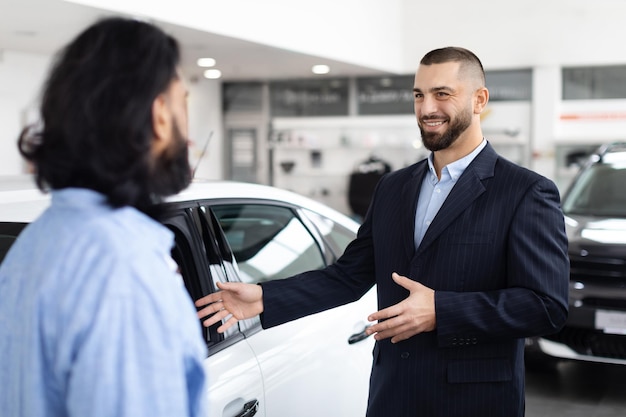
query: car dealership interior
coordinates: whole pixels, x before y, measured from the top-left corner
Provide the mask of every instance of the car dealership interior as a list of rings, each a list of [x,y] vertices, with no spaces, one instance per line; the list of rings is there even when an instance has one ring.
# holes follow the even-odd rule
[[[414,113],[413,80],[421,56],[434,48],[459,45],[476,53],[484,66],[490,99],[480,118],[484,135],[499,154],[554,181],[563,196],[584,170],[610,167],[612,172],[626,172],[626,20],[626,2],[619,0],[530,0],[512,3],[493,0],[423,2],[419,0],[215,1],[185,0],[0,0],[0,176],[16,176],[30,173],[15,144],[24,126],[37,123],[41,89],[57,51],[88,25],[105,16],[124,16],[154,23],[180,41],[183,73],[188,90],[190,161],[196,178],[261,184],[295,192],[360,221],[366,213],[356,187],[370,194],[380,175],[408,166],[429,155],[421,140]],[[594,294],[595,308],[571,292],[578,304],[569,308],[579,320],[593,329],[572,331],[560,338],[527,341],[537,358],[527,370],[526,416],[535,417],[554,416],[622,416],[626,411],[626,297],[602,304],[607,288]],[[614,278],[623,292],[626,287],[626,204],[626,183],[614,174],[581,184],[574,197],[606,201],[583,189],[586,183],[603,184],[603,196],[614,196],[615,209],[604,213],[577,212],[582,206],[569,202],[572,234],[585,221],[582,244],[577,240],[571,269],[579,274],[570,291],[589,289],[588,276],[602,268],[602,283]],[[610,250],[611,261],[598,261]]]

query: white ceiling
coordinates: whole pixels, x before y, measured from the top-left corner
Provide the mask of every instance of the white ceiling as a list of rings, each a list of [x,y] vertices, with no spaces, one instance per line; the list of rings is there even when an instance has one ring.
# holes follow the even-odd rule
[[[286,27],[285,37],[297,30],[319,29],[327,38],[325,44],[317,37],[312,40],[323,47],[308,50],[314,53],[327,53],[329,33],[334,36],[330,41],[350,49],[374,53],[370,60],[355,60],[342,54],[334,54],[335,60],[279,48],[256,42],[231,37],[175,25],[159,21],[154,22],[178,39],[182,47],[184,70],[189,77],[201,77],[203,71],[194,64],[197,58],[207,56],[215,58],[225,80],[262,80],[312,77],[311,68],[314,64],[324,63],[332,66],[332,77],[378,75],[391,71],[412,72],[420,56],[433,47],[456,44],[468,47],[478,53],[487,68],[541,67],[547,65],[582,65],[626,63],[626,48],[622,45],[626,35],[626,0],[525,0],[514,2],[495,0],[440,0],[435,3],[417,0],[317,0],[315,4],[324,6],[322,18],[311,18],[312,3],[272,0],[251,0],[234,3],[230,15],[235,16],[254,34],[264,27]],[[50,55],[64,45],[88,25],[111,12],[63,0],[0,0],[0,59],[3,50],[13,50]],[[207,5],[208,0],[164,0],[145,0],[145,5],[167,4],[181,12],[192,11],[195,4]],[[363,20],[362,27],[370,29],[369,38],[360,33],[337,34],[332,30],[341,27],[340,19],[351,22]],[[360,4],[378,11],[400,7],[400,15],[376,16],[373,22],[359,15]],[[403,53],[399,65],[380,66],[387,60],[380,54],[400,43]],[[281,5],[300,10],[289,19],[269,7],[270,2],[276,8]],[[385,29],[392,27],[400,30],[397,42],[384,39]],[[242,9],[255,3],[257,12],[251,14],[251,9]],[[339,11],[349,10],[344,15],[331,8],[334,3]],[[380,37],[382,45],[372,45]],[[269,5],[264,10],[257,2]],[[241,16],[236,15],[241,5]],[[205,15],[197,15],[198,21]],[[139,3],[129,0],[125,3]]]
[[[203,70],[194,65],[197,58],[208,56],[216,59],[224,80],[261,80],[312,77],[311,68],[314,64],[324,63],[331,66],[333,76],[363,75],[381,74],[382,71],[351,64],[299,53],[256,43],[196,30],[161,22],[154,22],[178,39],[181,45],[184,70],[188,77],[201,77]],[[0,54],[3,50],[10,50],[49,55],[55,52],[82,30],[94,21],[111,13],[85,6],[60,0],[0,0]]]

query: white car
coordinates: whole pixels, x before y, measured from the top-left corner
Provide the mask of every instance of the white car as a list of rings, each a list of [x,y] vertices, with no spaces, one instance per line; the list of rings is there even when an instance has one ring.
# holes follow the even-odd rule
[[[376,310],[375,287],[359,301],[266,330],[262,329],[258,318],[243,321],[225,334],[219,334],[214,326],[204,331],[209,352],[205,365],[209,375],[208,401],[210,417],[258,416],[281,417],[306,416],[340,417],[365,415],[374,339],[366,336],[367,316]],[[254,283],[268,279],[280,279],[303,271],[323,267],[336,259],[356,234],[358,224],[348,217],[317,202],[287,191],[262,185],[227,182],[194,182],[188,189],[168,200],[159,216],[161,222],[174,232],[176,244],[171,254],[179,265],[188,291],[194,300],[216,289],[216,281],[241,281]],[[49,197],[35,189],[32,177],[0,179],[0,263],[18,233],[47,207]]]

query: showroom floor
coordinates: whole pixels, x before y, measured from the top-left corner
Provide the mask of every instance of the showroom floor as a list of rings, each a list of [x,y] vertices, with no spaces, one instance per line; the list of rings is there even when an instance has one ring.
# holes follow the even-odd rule
[[[621,417],[626,416],[626,366],[599,364],[569,361],[563,361],[553,370],[527,372],[526,381],[526,417],[552,417],[556,416],[573,417]]]

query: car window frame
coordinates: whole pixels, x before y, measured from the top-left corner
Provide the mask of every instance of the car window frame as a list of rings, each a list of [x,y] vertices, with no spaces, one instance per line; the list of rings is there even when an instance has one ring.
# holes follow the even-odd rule
[[[188,240],[186,243],[190,250],[185,252],[183,247],[178,246],[194,265],[197,273],[196,277],[187,278],[197,280],[202,292],[207,291],[205,295],[216,291],[216,280],[226,281],[227,279],[224,273],[223,260],[219,254],[215,257],[215,253],[209,252],[201,234],[201,222],[199,214],[200,207],[197,201],[166,203],[159,206],[156,219],[167,228],[174,227],[182,232],[180,236]],[[204,339],[207,345],[209,357],[244,339],[245,335],[236,327],[224,334],[217,332],[220,323],[214,325],[207,329],[199,321],[199,325],[202,327]],[[210,268],[209,256],[219,264],[218,268]],[[197,300],[196,295],[188,292],[192,301]]]
[[[9,246],[7,248],[6,252],[0,254],[0,264],[3,260],[10,249],[15,240],[22,231],[27,227],[29,223],[25,222],[4,222],[0,222],[0,235],[13,239],[13,243]]]
[[[227,274],[227,279],[231,282],[241,282],[238,271],[237,260],[232,251],[225,234],[220,225],[216,215],[213,211],[213,207],[228,205],[262,205],[274,207],[285,208],[291,211],[296,219],[301,222],[306,232],[310,234],[326,266],[332,264],[338,256],[321,234],[314,222],[306,216],[301,206],[294,204],[278,200],[246,198],[216,198],[212,199],[197,200],[198,207],[204,207],[210,215],[215,221],[214,228],[214,233],[223,239],[223,249],[227,250],[232,260],[233,269],[232,274]],[[258,315],[256,317],[238,322],[240,332],[247,337],[263,329]]]

